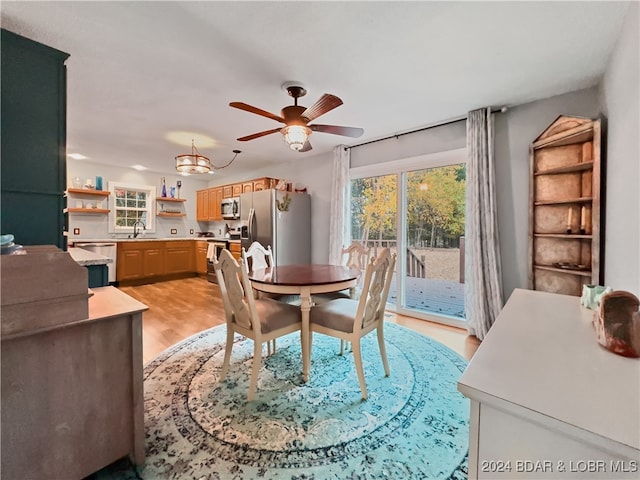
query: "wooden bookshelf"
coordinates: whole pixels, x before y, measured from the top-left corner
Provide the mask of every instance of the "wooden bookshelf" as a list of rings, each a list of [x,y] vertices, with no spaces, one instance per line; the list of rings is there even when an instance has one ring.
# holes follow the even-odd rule
[[[530,147],[530,197],[529,220],[530,225],[528,261],[529,265],[529,289],[580,296],[583,284],[602,284],[602,271],[600,263],[600,242],[603,234],[600,223],[601,183],[600,176],[601,128],[600,121],[580,117],[560,116],[533,141]]]

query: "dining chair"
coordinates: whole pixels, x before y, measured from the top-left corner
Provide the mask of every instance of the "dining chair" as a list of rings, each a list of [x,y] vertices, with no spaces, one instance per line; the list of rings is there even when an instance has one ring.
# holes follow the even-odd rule
[[[370,257],[371,249],[366,247],[359,242],[355,241],[348,246],[341,249],[341,265],[357,269],[362,272],[365,270]],[[334,292],[312,295],[312,302],[317,305],[333,300],[341,298],[358,298],[362,289],[362,276],[358,286],[351,289],[343,290],[338,292]]]
[[[235,332],[253,340],[254,344],[254,349],[250,384],[247,399],[252,402],[256,389],[258,376],[262,361],[262,343],[269,343],[277,338],[299,330],[302,328],[301,312],[298,307],[271,299],[255,299],[248,275],[248,269],[243,259],[237,262],[229,250],[223,249],[214,264],[225,312],[227,331],[225,350],[223,365],[220,377],[220,382],[224,380],[228,371]]]
[[[247,250],[242,246],[242,257],[246,264],[249,272],[258,269],[273,267],[274,263],[273,255],[270,245],[265,248],[260,242],[253,241]],[[290,295],[260,292],[254,291],[254,298],[267,298],[286,303],[298,306],[300,305],[300,299],[299,295]],[[267,344],[267,350],[268,355],[275,353],[276,347],[275,339]]]
[[[368,395],[364,375],[361,351],[361,338],[376,329],[380,352],[386,377],[390,375],[384,340],[384,315],[387,299],[396,261],[396,254],[391,254],[390,249],[386,248],[379,253],[378,257],[370,260],[366,267],[362,287],[362,292],[359,299],[341,298],[313,307],[310,312],[310,336],[315,332],[331,336],[341,340],[351,342],[356,369],[363,399],[367,399]]]
[[[360,242],[354,241],[348,246],[341,249],[341,264],[345,266],[355,268],[362,272],[365,270],[371,254],[371,248],[367,248]],[[341,298],[346,298],[359,299],[362,289],[362,274],[361,276],[358,285],[350,289],[334,292],[312,295],[312,304],[318,305]],[[345,350],[349,348],[348,342],[340,340],[340,356]]]

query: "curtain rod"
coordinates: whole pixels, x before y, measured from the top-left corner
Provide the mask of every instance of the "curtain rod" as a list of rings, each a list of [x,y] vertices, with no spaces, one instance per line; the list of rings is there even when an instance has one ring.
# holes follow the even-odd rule
[[[365,142],[358,144],[352,146],[344,147],[344,151],[354,148],[390,139],[394,138],[398,139],[401,135],[402,136],[427,130],[433,128],[444,126],[466,120],[467,116],[465,116],[424,127],[414,130],[406,132],[396,134],[392,135],[382,138]],[[503,107],[491,110],[491,113],[503,113],[507,111],[507,107]]]

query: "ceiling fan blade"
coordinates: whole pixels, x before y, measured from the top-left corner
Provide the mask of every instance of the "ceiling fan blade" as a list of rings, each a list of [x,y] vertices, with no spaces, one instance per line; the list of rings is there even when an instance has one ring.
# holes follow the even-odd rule
[[[281,128],[278,128],[274,129],[260,132],[243,137],[237,139],[237,141],[247,141],[251,140],[274,133],[278,132],[282,129]]]
[[[330,111],[343,104],[342,100],[336,96],[329,94],[324,94],[315,104],[305,110],[301,115],[309,120],[307,121],[311,121],[320,116]]]
[[[242,102],[231,102],[229,105],[232,107],[240,109],[245,111],[263,116],[280,122],[285,123],[284,118],[253,106],[246,104]]]
[[[365,132],[362,128],[331,125],[324,125],[317,124],[313,125],[307,125],[312,131],[316,131],[326,133],[351,137],[356,138],[361,136]]]
[[[303,146],[299,151],[300,152],[306,152],[312,150],[312,147],[309,141],[310,140],[306,140],[305,144]]]

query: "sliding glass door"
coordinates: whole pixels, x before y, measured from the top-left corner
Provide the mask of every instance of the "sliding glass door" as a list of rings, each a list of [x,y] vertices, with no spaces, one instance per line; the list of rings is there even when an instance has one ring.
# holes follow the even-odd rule
[[[398,255],[396,271],[387,302],[399,313],[460,326],[465,321],[464,290],[464,244],[466,171],[462,156],[458,155],[447,161],[432,162],[435,166],[415,169],[415,164],[398,165],[394,163],[394,173],[356,178],[358,172],[352,172],[351,191],[351,239],[371,247],[374,255],[382,248],[388,247]]]

